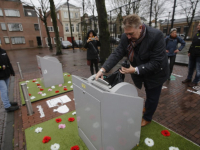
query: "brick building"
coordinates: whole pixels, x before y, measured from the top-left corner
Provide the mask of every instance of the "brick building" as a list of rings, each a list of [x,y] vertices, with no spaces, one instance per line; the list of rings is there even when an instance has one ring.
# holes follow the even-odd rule
[[[52,45],[55,46],[56,43],[54,30],[52,21],[51,14],[49,14],[47,18],[47,25],[50,35]],[[64,36],[63,25],[61,21],[61,11],[59,10],[56,11],[57,19],[57,23],[59,34],[60,40],[62,41],[64,40]],[[42,39],[43,47],[48,47],[48,40],[46,31],[44,23],[40,20],[41,34]],[[48,13],[50,13],[49,11]]]
[[[191,26],[190,29],[189,28],[187,23],[186,18],[179,19],[175,19],[174,22],[174,23],[173,27],[178,29],[177,30],[178,35],[181,34],[185,34],[187,30],[189,29],[188,36],[190,36],[187,38],[192,38],[197,31],[197,28],[196,28],[200,20],[200,16],[197,16],[193,18],[193,21]],[[171,21],[168,22],[167,18],[165,21],[161,23],[160,28],[160,30],[164,33],[165,37],[168,33],[169,34],[171,26]],[[168,23],[168,28],[167,26]]]
[[[3,49],[7,50],[14,49],[19,49],[30,48],[40,46],[42,46],[41,39],[40,27],[39,20],[34,9],[35,8],[33,8],[29,6],[23,6],[20,0],[0,0],[0,42],[2,45]]]

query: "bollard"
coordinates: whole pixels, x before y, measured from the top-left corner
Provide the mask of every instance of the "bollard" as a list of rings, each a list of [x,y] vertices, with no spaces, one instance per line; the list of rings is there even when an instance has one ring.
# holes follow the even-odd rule
[[[17,62],[18,67],[21,78],[22,80],[23,78],[22,73],[19,62]]]
[[[27,85],[28,84],[24,83],[20,85],[22,86],[21,87],[24,98],[26,104],[28,115],[31,115],[29,116],[33,115],[33,110],[30,99],[29,94],[27,89]]]

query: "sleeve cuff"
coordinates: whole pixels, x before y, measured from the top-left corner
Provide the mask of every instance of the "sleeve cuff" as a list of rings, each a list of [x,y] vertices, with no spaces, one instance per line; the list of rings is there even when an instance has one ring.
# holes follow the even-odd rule
[[[139,70],[138,67],[135,67],[135,71],[136,69],[137,74],[139,74]]]

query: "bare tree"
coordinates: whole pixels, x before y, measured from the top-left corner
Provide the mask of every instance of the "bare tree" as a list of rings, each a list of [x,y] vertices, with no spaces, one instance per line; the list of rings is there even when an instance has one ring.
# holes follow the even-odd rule
[[[184,39],[185,40],[187,36],[191,26],[194,18],[196,14],[197,16],[199,9],[200,6],[199,5],[200,3],[199,2],[200,0],[181,0],[181,3],[179,3],[183,10],[183,11],[185,14],[188,26],[188,30],[187,28]],[[198,7],[198,11],[197,9]]]

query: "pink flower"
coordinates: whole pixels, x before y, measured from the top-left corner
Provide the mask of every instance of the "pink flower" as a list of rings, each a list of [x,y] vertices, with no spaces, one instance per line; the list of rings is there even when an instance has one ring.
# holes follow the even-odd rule
[[[58,128],[59,126],[59,129],[63,129],[67,126],[64,124],[59,124]]]
[[[36,81],[38,79],[33,79],[33,81]]]
[[[36,86],[39,88],[41,88],[41,86]]]
[[[63,88],[67,88],[67,86],[63,86]]]
[[[81,118],[79,117],[81,116],[77,116],[77,121],[79,122]]]
[[[38,92],[38,94],[42,94],[42,92]]]
[[[59,87],[63,86],[61,85],[63,84],[59,84]]]
[[[52,91],[52,89],[48,89],[48,91]]]

